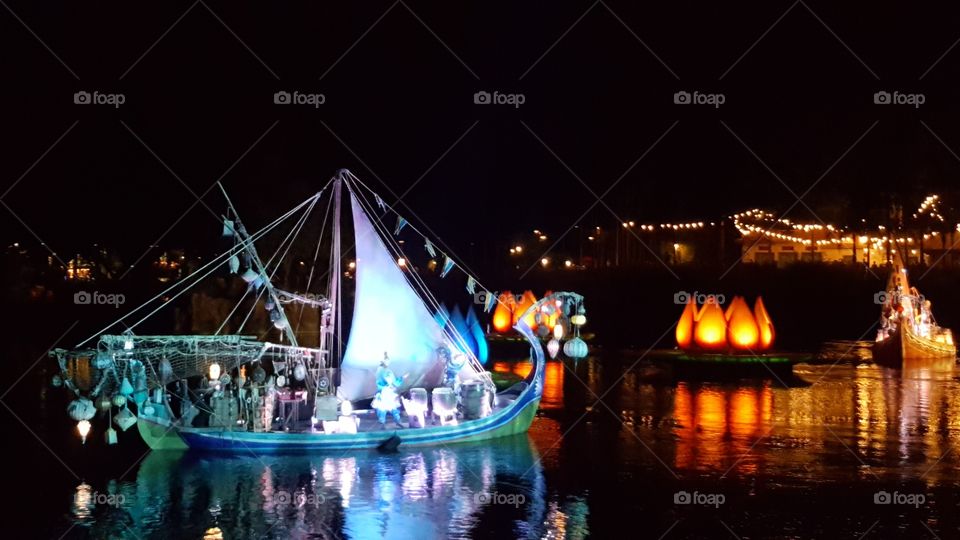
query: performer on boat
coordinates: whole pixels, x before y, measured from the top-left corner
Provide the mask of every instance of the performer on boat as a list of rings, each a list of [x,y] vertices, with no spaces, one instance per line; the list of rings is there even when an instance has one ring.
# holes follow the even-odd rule
[[[376,373],[376,382],[378,390],[372,403],[373,408],[377,409],[377,416],[382,428],[385,428],[387,412],[390,412],[398,428],[402,428],[399,409],[400,403],[397,390],[403,381],[403,377],[397,377],[389,367],[390,361],[389,356],[385,350],[383,361],[382,359]]]

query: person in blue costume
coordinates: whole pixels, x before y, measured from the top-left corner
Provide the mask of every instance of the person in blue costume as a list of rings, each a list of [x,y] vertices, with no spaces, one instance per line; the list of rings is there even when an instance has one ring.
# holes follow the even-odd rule
[[[377,410],[377,416],[382,428],[385,428],[387,412],[391,414],[398,428],[402,428],[399,409],[400,405],[398,389],[402,382],[404,377],[397,377],[389,367],[390,361],[387,352],[384,352],[384,357],[379,366],[376,373],[376,382],[378,390],[371,406]]]

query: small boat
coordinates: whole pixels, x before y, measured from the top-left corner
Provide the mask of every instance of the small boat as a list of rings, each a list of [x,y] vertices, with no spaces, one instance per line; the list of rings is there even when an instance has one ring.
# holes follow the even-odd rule
[[[323,189],[253,234],[247,232],[229,198],[223,236],[234,240],[233,247],[71,350],[53,349],[61,372],[56,380],[76,395],[67,410],[85,441],[94,416],[107,417],[107,444],[118,441],[111,422],[124,431],[136,424],[141,437],[153,449],[194,449],[233,452],[322,451],[438,445],[486,440],[526,432],[536,413],[544,389],[545,358],[541,342],[525,320],[539,321],[540,312],[559,312],[564,324],[575,329],[566,344],[585,348],[578,329],[586,321],[582,296],[569,292],[555,292],[530,305],[514,327],[528,344],[534,367],[525,379],[499,391],[455,324],[446,324],[443,306],[429,290],[428,281],[437,283],[458,265],[347,170],[341,170]],[[250,310],[232,334],[188,335],[138,335],[133,332],[141,323],[216,270],[224,269],[247,282],[247,291],[220,326],[222,330],[240,307]],[[322,245],[331,248],[327,268],[311,269],[304,293],[282,290],[272,280],[323,195],[329,195],[313,259],[315,264]],[[340,199],[345,190],[351,211],[354,261],[342,266]],[[266,264],[256,250],[256,241],[285,222],[293,224]],[[267,310],[266,336],[241,334],[254,309]],[[304,309],[316,309],[319,328],[297,334]],[[352,317],[343,316],[344,281],[354,281]],[[489,292],[473,277],[465,272],[467,293]],[[309,290],[314,274],[326,277],[322,292]],[[421,266],[414,262],[423,249],[431,260]],[[303,346],[303,334],[318,340],[317,346]],[[157,307],[140,319],[132,316],[152,305]],[[381,402],[381,390],[386,383],[393,391]],[[117,334],[107,332],[120,325],[127,330]],[[383,420],[390,411],[392,428]]]
[[[907,271],[898,253],[894,251],[892,267],[886,290],[877,296],[877,301],[882,304],[881,313],[881,323],[873,348],[873,356],[876,363],[889,367],[902,368],[905,361],[919,359],[942,359],[955,362],[957,352],[951,330],[938,326],[934,318],[930,301],[925,299],[915,288],[909,285]]]

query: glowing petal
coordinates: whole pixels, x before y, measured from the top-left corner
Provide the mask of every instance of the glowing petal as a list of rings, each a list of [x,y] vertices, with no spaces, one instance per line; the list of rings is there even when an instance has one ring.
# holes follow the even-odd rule
[[[753,349],[757,347],[759,340],[759,331],[758,326],[751,311],[745,301],[742,297],[737,296],[733,300],[728,310],[730,313],[728,325],[728,341],[731,347],[742,350]]]
[[[696,309],[693,304],[692,300],[688,300],[682,313],[675,331],[677,343],[681,349],[686,349],[690,347],[693,341],[694,319],[696,315]]]
[[[723,311],[714,298],[709,298],[699,313],[697,322],[694,329],[694,341],[699,347],[709,350],[722,350],[727,347],[726,332],[726,322]]]
[[[766,350],[772,347],[775,335],[772,321],[766,309],[761,297],[758,296],[755,303],[754,310],[754,314],[759,329],[760,337],[758,346],[762,350]]]

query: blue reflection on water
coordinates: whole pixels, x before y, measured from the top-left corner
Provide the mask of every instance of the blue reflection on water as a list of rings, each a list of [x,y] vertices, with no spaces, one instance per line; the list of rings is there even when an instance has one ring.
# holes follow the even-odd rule
[[[525,434],[481,443],[407,450],[387,456],[370,451],[308,455],[233,456],[174,452],[153,452],[144,459],[134,480],[114,488],[124,495],[114,507],[91,506],[91,486],[79,487],[72,518],[78,530],[90,536],[228,538],[407,538],[475,537],[479,533],[507,538],[542,537],[558,522],[546,500],[546,486],[537,451]]]

